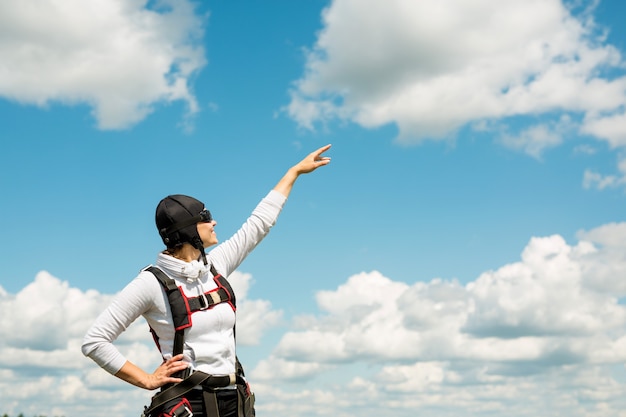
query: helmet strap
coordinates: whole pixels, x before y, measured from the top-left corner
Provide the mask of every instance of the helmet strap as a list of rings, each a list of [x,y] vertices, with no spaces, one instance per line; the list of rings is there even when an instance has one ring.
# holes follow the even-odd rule
[[[203,242],[199,236],[195,236],[190,243],[192,244],[192,246],[200,251],[201,255],[204,265],[208,264],[207,258],[206,260],[206,255]]]

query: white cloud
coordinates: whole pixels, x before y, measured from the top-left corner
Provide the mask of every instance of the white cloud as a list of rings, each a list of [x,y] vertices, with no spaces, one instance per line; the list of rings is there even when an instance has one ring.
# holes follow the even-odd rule
[[[281,322],[283,313],[279,310],[273,310],[271,302],[264,300],[251,300],[247,298],[249,288],[252,284],[252,275],[236,271],[229,276],[229,280],[236,295],[237,301],[237,343],[240,345],[258,345],[263,335],[268,330],[276,326]]]
[[[453,280],[436,279],[411,285],[395,282],[378,272],[362,273],[351,277],[334,291],[320,291],[317,296],[320,316],[300,318],[296,322],[299,327],[285,334],[268,360],[261,362],[251,374],[260,379],[263,395],[268,395],[273,415],[327,415],[301,408],[282,411],[274,403],[306,392],[281,392],[264,384],[271,375],[275,381],[298,381],[305,378],[324,388],[317,396],[329,395],[331,401],[341,401],[335,393],[352,394],[351,387],[361,387],[350,400],[370,405],[361,416],[379,415],[390,407],[401,416],[422,412],[428,415],[478,415],[489,410],[496,413],[517,409],[512,415],[543,415],[547,404],[558,415],[591,416],[619,416],[625,404],[618,388],[626,359],[626,307],[618,301],[626,295],[626,285],[621,280],[626,270],[626,224],[606,224],[596,229],[579,233],[580,242],[569,246],[561,236],[531,238],[519,261],[482,274],[475,280],[465,285]],[[348,384],[333,379],[333,375],[363,364]],[[333,415],[349,415],[351,408],[336,406]],[[362,392],[377,394],[367,400],[361,396]]]
[[[475,306],[466,324],[465,331],[483,336],[505,338],[556,336],[591,336],[618,328],[626,323],[626,309],[619,305],[615,297],[604,294],[598,294],[585,288],[585,280],[596,279],[585,274],[586,258],[596,250],[585,241],[572,248],[558,235],[547,238],[533,238],[522,254],[522,261],[482,275],[468,287]],[[546,346],[544,353],[549,355],[551,347]]]
[[[21,350],[53,353],[66,349],[68,341],[78,337],[82,338],[85,330],[91,323],[95,314],[109,301],[109,297],[101,296],[94,291],[83,292],[74,288],[70,288],[68,282],[62,282],[44,271],[38,274],[33,282],[24,288],[14,296],[7,294],[2,300],[0,306],[0,333],[13,335],[0,341],[0,345]],[[7,359],[6,356],[0,355],[0,360]]]
[[[407,0],[334,0],[323,14],[323,27],[314,46],[308,53],[305,73],[295,84],[286,110],[301,126],[312,128],[316,122],[337,118],[352,121],[365,127],[376,127],[395,122],[399,129],[399,141],[406,143],[449,137],[466,124],[484,120],[497,121],[496,125],[506,124],[508,117],[518,116],[558,121],[562,112],[587,117],[582,130],[616,146],[625,144],[623,107],[626,103],[626,76],[602,77],[606,69],[622,72],[623,58],[615,47],[607,45],[589,13],[572,14],[560,0],[483,0],[471,2],[457,0],[442,2],[435,0],[417,1]],[[535,157],[546,148],[558,145],[563,139],[543,123],[520,134],[513,134],[506,141]],[[621,109],[623,114],[610,116]]]
[[[610,223],[589,231],[582,231],[578,233],[579,239],[590,242],[601,248],[586,255],[582,264],[585,278],[584,284],[599,292],[605,292],[616,297],[624,297],[626,293],[626,281],[620,278],[626,276],[626,223]]]
[[[596,172],[590,169],[585,170],[583,178],[583,188],[588,189],[595,188],[601,190],[608,188],[617,188],[626,185],[626,158],[622,158],[618,163],[618,173],[606,175]]]
[[[615,251],[623,253],[623,250],[626,249],[626,223],[610,223],[596,228],[589,231],[580,231],[577,236],[582,240],[589,241],[601,245],[606,250]]]
[[[202,20],[194,14],[194,5],[188,1],[161,0],[155,3],[159,10],[146,9],[146,1],[124,0],[95,0],[87,2],[79,0],[51,1],[25,1],[0,3],[0,55],[4,56],[0,64],[0,96],[23,103],[44,106],[56,102],[70,105],[85,104],[90,106],[100,129],[118,129],[130,126],[144,119],[158,104],[182,100],[187,104],[190,115],[198,111],[198,106],[189,86],[190,77],[205,65],[204,52],[199,40],[203,35]]]
[[[626,115],[622,107],[622,111],[614,114],[605,116],[601,115],[594,115],[586,120],[582,128],[583,132],[606,140],[612,148],[622,147],[626,146]]]
[[[5,292],[0,299],[0,332],[3,336],[0,340],[0,369],[9,374],[7,378],[0,379],[0,402],[3,413],[33,415],[89,415],[91,404],[123,412],[134,403],[129,398],[138,399],[142,394],[107,374],[82,355],[80,348],[83,336],[98,314],[106,307],[113,297],[93,290],[81,291],[43,271],[38,273],[34,281],[14,295]],[[153,343],[146,328],[139,329],[144,323],[138,322],[129,328],[120,339],[120,349],[140,365],[150,368],[158,365],[160,357],[154,350]],[[112,380],[108,385],[97,382],[102,376]],[[152,354],[149,353],[148,345],[152,345]],[[119,398],[122,391],[127,398]]]
[[[316,375],[325,370],[331,369],[333,367],[316,362],[291,361],[275,357],[270,357],[259,362],[251,374],[251,379],[255,381],[270,383],[279,375],[284,380],[302,380]]]
[[[510,148],[520,150],[537,159],[540,159],[545,150],[559,146],[563,143],[564,136],[568,134],[573,129],[574,125],[570,118],[565,115],[560,120],[547,123],[542,123],[530,126],[515,134],[510,133],[506,131],[502,133],[499,139],[501,143]]]
[[[601,190],[608,188],[615,188],[620,186],[626,182],[626,178],[621,177],[614,175],[604,175],[594,171],[587,169],[584,173],[582,182],[583,188],[588,189],[595,188]]]

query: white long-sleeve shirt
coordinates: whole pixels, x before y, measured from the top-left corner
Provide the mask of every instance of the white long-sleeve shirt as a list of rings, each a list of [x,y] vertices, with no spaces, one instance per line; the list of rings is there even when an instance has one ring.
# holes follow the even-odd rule
[[[114,298],[110,305],[96,320],[84,337],[82,352],[112,374],[118,373],[127,360],[112,343],[138,316],[143,316],[157,336],[162,355],[166,359],[172,357],[173,341],[175,332],[169,304],[162,286],[150,272],[143,271]],[[235,372],[235,343],[234,336],[235,314],[229,303],[221,303],[210,309],[192,313],[192,327],[185,330],[184,360],[188,362],[191,368],[215,375],[223,375]],[[225,278],[236,269],[246,257],[267,234],[275,223],[287,198],[278,192],[271,191],[257,206],[244,224],[233,236],[207,253],[207,261]],[[217,287],[209,270],[201,261],[185,262],[162,253],[157,258],[156,265],[180,286],[188,298],[199,295]]]

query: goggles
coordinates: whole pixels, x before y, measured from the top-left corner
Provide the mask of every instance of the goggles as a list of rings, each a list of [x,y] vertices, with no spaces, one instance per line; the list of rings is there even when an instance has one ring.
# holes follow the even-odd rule
[[[199,222],[209,222],[213,221],[213,219],[211,214],[209,210],[205,209],[204,209],[198,215],[200,218]]]

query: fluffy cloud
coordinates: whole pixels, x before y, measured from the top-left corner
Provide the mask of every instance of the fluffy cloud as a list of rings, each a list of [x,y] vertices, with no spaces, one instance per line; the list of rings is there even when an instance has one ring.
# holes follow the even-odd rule
[[[22,413],[29,415],[88,415],[90,402],[105,407],[108,401],[119,411],[130,404],[126,400],[116,401],[120,390],[135,398],[142,394],[125,391],[126,387],[119,381],[107,375],[81,355],[80,346],[86,330],[113,297],[93,290],[81,291],[43,271],[37,274],[34,281],[14,295],[4,292],[0,298],[0,333],[4,335],[0,343],[0,367],[7,377],[0,379],[0,403],[3,407],[2,412],[11,415]],[[146,328],[139,332],[139,322],[129,328],[120,341],[120,349],[139,364],[155,367],[159,359],[159,354],[146,354],[146,343],[152,343]],[[103,375],[113,381],[104,389],[98,389],[98,381]]]
[[[589,169],[585,171],[583,179],[583,187],[587,189],[594,188],[601,190],[608,188],[615,188],[624,186],[626,183],[626,158],[622,158],[618,164],[618,173],[605,175],[606,174],[599,173]]]
[[[361,415],[380,415],[386,409],[394,408],[394,415],[408,416],[421,411],[434,416],[459,414],[473,416],[488,411],[498,414],[516,408],[512,415],[545,415],[546,409],[563,416],[619,415],[625,404],[620,392],[620,379],[626,359],[626,307],[620,302],[626,295],[626,286],[621,279],[626,271],[626,224],[607,224],[594,230],[579,232],[580,241],[572,247],[560,236],[532,238],[522,253],[520,261],[483,273],[475,280],[464,285],[454,280],[435,279],[410,285],[393,281],[377,271],[355,275],[333,291],[322,291],[317,294],[320,316],[300,318],[295,324],[303,327],[285,334],[268,360],[260,363],[252,374],[261,384],[261,391],[278,402],[283,394],[294,399],[299,393],[277,391],[278,387],[265,385],[267,379],[300,381],[303,377],[316,382],[318,392],[310,397],[323,401],[340,402],[344,395],[371,408]],[[367,364],[345,382],[334,382],[336,373]],[[312,413],[303,408],[289,411],[291,415],[327,415],[322,412]],[[350,415],[350,409],[337,406],[333,415]],[[268,405],[266,410],[280,416],[288,414]]]
[[[602,138],[607,140],[611,147],[616,148],[626,146],[626,114],[623,110],[610,115],[607,115],[603,117],[590,117],[583,127],[583,132]]]
[[[189,78],[205,64],[204,51],[198,40],[203,36],[202,20],[195,16],[192,2],[164,0],[154,2],[156,9],[146,8],[146,1],[124,0],[97,0],[86,2],[79,0],[53,1],[40,1],[0,2],[0,54],[4,57],[0,63],[0,96],[23,103],[44,106],[53,101],[71,105],[86,104],[92,108],[99,127],[103,129],[115,129],[124,128],[140,121],[153,111],[157,103],[181,100],[187,104],[189,114],[197,113],[198,107],[189,85]]]
[[[305,74],[294,85],[287,111],[300,125],[311,128],[318,122],[336,118],[352,121],[366,127],[376,127],[395,122],[399,129],[399,140],[405,143],[449,137],[466,124],[486,121],[496,132],[503,129],[509,119],[525,117],[542,121],[522,132],[504,135],[503,141],[534,156],[562,142],[562,130],[558,128],[559,113],[570,114],[579,131],[607,141],[613,146],[624,146],[624,106],[626,102],[626,78],[623,74],[623,59],[617,48],[606,44],[603,31],[594,22],[590,10],[571,10],[560,0],[494,0],[468,1],[357,0],[334,0],[323,14],[323,26],[316,43],[308,53]],[[515,127],[512,121],[504,131]]]
[[[83,292],[75,288],[70,288],[68,283],[60,281],[46,272],[41,272],[36,276],[34,281],[25,287],[16,295],[5,294],[1,299],[0,310],[0,331],[11,336],[0,341],[5,348],[14,348],[22,351],[53,352],[63,351],[67,347],[68,341],[82,337],[96,315],[109,302],[110,297],[101,295],[94,291]],[[54,366],[58,365],[58,361],[51,361],[49,365]],[[1,360],[7,360],[6,355],[0,355]],[[15,363],[16,357],[10,361]]]
[[[237,296],[237,302],[238,306],[237,315],[237,343],[241,345],[258,345],[263,334],[268,330],[276,326],[281,322],[283,313],[279,310],[273,310],[270,302],[266,300],[251,300],[247,298],[249,288],[252,284],[252,275],[243,273],[236,271],[229,276],[229,280]]]
[[[549,361],[557,351],[591,361],[591,352],[571,341],[609,333],[626,324],[626,311],[618,302],[617,296],[625,294],[620,283],[598,291],[596,277],[586,273],[596,271],[597,249],[589,242],[582,242],[572,248],[559,236],[532,239],[523,253],[521,261],[483,274],[475,281],[464,286],[457,282],[436,279],[428,283],[419,282],[411,286],[394,282],[377,272],[353,276],[334,292],[320,292],[317,297],[319,308],[329,315],[312,323],[309,319],[307,330],[285,334],[277,349],[277,355],[290,359],[299,358],[330,363],[360,360],[439,360],[443,358],[459,360],[530,361]],[[625,352],[614,351],[612,362],[622,361]],[[623,262],[614,261],[609,264],[623,269]],[[609,349],[617,340],[607,341]]]

